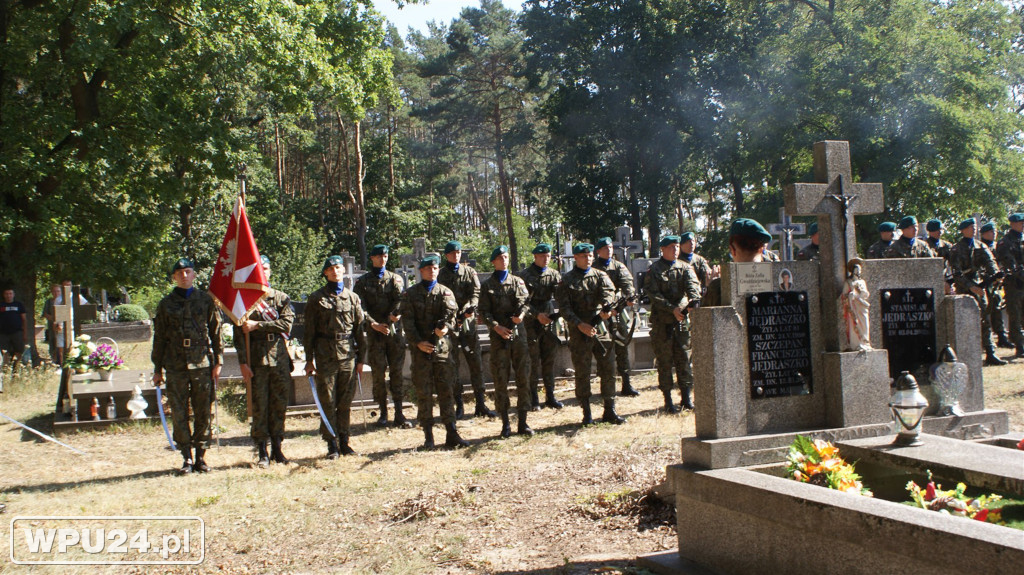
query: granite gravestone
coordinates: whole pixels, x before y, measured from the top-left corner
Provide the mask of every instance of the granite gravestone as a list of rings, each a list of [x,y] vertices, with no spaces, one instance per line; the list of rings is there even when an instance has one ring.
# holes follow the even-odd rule
[[[889,353],[890,376],[896,378],[903,371],[909,371],[922,380],[922,375],[937,359],[935,345],[937,334],[934,292],[927,288],[883,289],[880,295],[882,340],[883,346]]]
[[[770,224],[768,228],[768,232],[779,237],[779,254],[782,261],[793,261],[795,252],[793,235],[797,234],[804,234],[806,230],[804,223],[795,223],[791,221],[791,217],[787,214],[783,206],[779,211],[780,222],[776,223]]]
[[[809,313],[806,292],[787,291],[783,292],[763,292],[747,296],[746,301],[751,397],[757,399],[794,395],[803,395],[811,393],[812,371]]]

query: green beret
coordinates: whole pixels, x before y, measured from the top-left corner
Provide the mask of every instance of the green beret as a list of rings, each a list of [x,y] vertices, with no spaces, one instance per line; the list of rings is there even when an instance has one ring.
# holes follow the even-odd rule
[[[188,258],[180,258],[172,265],[171,275],[179,269],[194,268],[193,262]]]
[[[490,257],[490,261],[494,261],[497,258],[503,254],[509,254],[509,248],[504,245],[500,245],[492,250]]]
[[[389,253],[389,247],[384,244],[377,244],[372,247],[369,256],[385,255]]]
[[[691,232],[687,232],[680,235],[680,244],[685,243],[689,241],[693,241],[695,238],[694,239],[694,234]]]
[[[1010,214],[1008,219],[1010,223],[1024,222],[1024,213],[1014,213]]]
[[[533,254],[540,254],[551,253],[552,249],[552,245],[545,243],[539,243],[532,251]]]
[[[595,249],[600,249],[607,246],[614,244],[610,237],[603,237],[598,239],[595,245]]]
[[[444,253],[447,254],[453,251],[462,251],[462,246],[460,242],[456,241],[450,241],[445,245],[444,249]]]
[[[674,243],[680,243],[680,237],[675,235],[664,236],[660,241],[659,244],[660,247],[665,247],[670,245]]]
[[[962,221],[958,226],[958,230],[963,230],[971,226],[976,225],[976,221],[973,217]]]
[[[268,266],[270,265],[270,261],[269,257],[262,253],[260,257],[261,265],[265,265]]]
[[[997,230],[995,224],[993,221],[989,221],[982,226],[979,231],[980,233],[984,233]]]
[[[584,253],[593,253],[594,249],[594,245],[587,243],[581,243],[574,246],[572,250],[573,255]]]
[[[808,235],[813,235],[819,233],[818,224],[815,220],[815,222],[810,223],[808,227]]]
[[[326,259],[322,268],[322,272],[331,267],[338,265],[344,265],[344,261],[342,257],[338,255],[332,255]]]
[[[896,223],[886,221],[888,222],[883,222],[879,224],[878,228],[878,232],[882,233],[887,232],[895,232],[896,228]]]
[[[916,217],[912,216],[905,216],[900,219],[897,227],[901,230],[911,226],[914,226],[918,224]]]
[[[926,230],[930,232],[941,231],[944,227],[943,223],[938,219],[930,219],[926,224]]]
[[[419,263],[418,269],[430,266],[439,266],[440,260],[436,255],[431,255],[423,258]]]
[[[744,236],[759,239],[765,242],[770,242],[773,238],[760,223],[754,220],[745,218],[741,218],[736,220],[731,224],[729,236]]]

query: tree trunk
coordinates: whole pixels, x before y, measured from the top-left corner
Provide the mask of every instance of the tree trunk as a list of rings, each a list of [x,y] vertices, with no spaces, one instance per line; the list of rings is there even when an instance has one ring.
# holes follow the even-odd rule
[[[361,150],[361,121],[356,121],[354,126],[355,130],[354,135],[354,145],[356,157],[356,191],[356,225],[357,247],[359,254],[359,260],[363,269],[367,269],[366,231],[367,225],[363,184],[365,172]]]
[[[495,144],[496,165],[498,173],[499,185],[504,205],[505,220],[509,241],[509,248],[511,259],[511,270],[516,272],[519,268],[518,251],[512,215],[512,201],[508,177],[505,170],[503,144],[502,119],[499,104],[495,103],[493,107],[493,117]]]
[[[639,172],[637,164],[633,158],[629,158],[630,170],[629,177],[627,182],[629,197],[629,212],[630,216],[629,221],[633,240],[642,240],[643,236],[642,223],[639,196],[638,184]],[[653,237],[651,244],[655,243]]]
[[[730,182],[733,192],[734,202],[736,211],[735,214],[736,218],[742,217],[745,212],[743,189],[742,182],[735,175],[731,178]]]

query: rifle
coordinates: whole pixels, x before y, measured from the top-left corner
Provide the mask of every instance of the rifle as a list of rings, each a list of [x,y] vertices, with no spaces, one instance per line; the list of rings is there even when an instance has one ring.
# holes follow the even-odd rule
[[[685,327],[685,323],[688,323],[689,319],[688,316],[691,310],[700,307],[700,299],[689,300],[687,305],[683,309],[684,321],[678,321],[674,323],[672,331],[673,339],[677,341],[681,337]]]
[[[461,324],[461,328],[456,335],[456,339],[461,349],[467,354],[471,352],[470,346],[471,340],[471,336],[476,327],[474,318],[467,318],[464,314],[476,314],[477,306],[471,306],[464,311]]]
[[[998,282],[1011,275],[1010,271],[1004,268],[999,270],[994,274],[984,279],[977,287],[984,289],[994,285],[998,285]],[[972,268],[961,272],[953,272],[952,275],[954,279],[964,279],[965,277],[969,277],[977,273],[979,270]]]
[[[433,351],[431,352],[430,357],[432,362],[443,361],[438,359],[437,355],[438,353],[438,345],[440,341],[440,337],[436,335],[436,330],[443,330],[447,325],[443,319],[436,321],[435,328],[431,333],[430,342],[434,347]]]

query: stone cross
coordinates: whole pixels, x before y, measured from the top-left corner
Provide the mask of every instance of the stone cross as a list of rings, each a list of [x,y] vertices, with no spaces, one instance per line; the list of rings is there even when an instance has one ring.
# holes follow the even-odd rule
[[[71,286],[62,286],[62,304],[54,304],[54,323],[61,323],[65,338],[65,351],[69,349],[73,344],[74,336],[74,309],[77,299],[73,294]]]
[[[413,254],[417,261],[425,257],[426,253],[426,238],[415,238],[413,242]]]
[[[628,264],[631,259],[630,254],[643,254],[643,242],[638,240],[630,240],[631,228],[627,226],[622,226],[617,228],[614,238],[615,244],[615,251],[619,256],[619,261]]]
[[[779,223],[770,224],[768,230],[770,234],[779,236],[779,253],[782,261],[791,261],[794,259],[793,240],[793,235],[806,233],[805,223],[793,223],[790,216],[786,213],[785,206],[779,209]]]
[[[847,262],[856,255],[856,239],[853,221],[854,215],[879,213],[883,211],[883,186],[879,183],[853,183],[849,147],[847,141],[823,141],[814,144],[814,173],[816,183],[798,183],[788,185],[785,190],[785,210],[792,215],[803,216],[814,215],[818,217],[821,270],[820,279],[822,303],[831,307],[838,299],[845,279]],[[839,323],[836,313],[823,313],[823,319],[826,351],[839,351]]]

